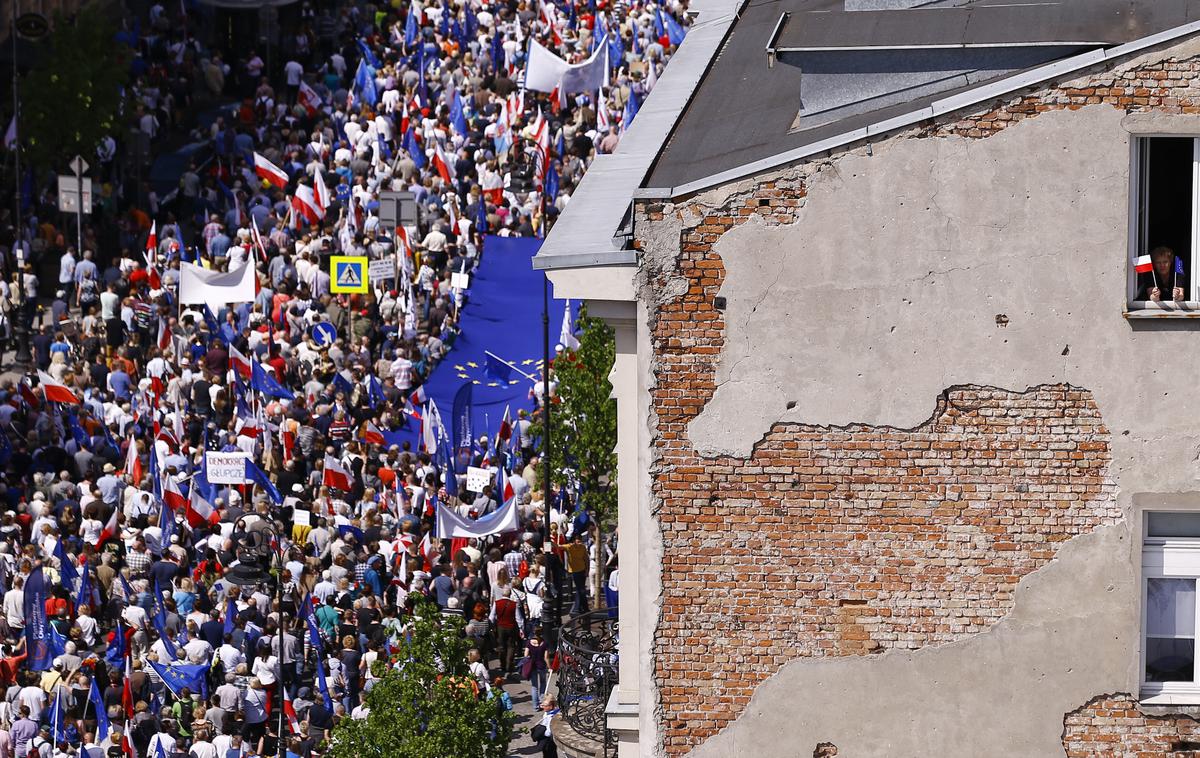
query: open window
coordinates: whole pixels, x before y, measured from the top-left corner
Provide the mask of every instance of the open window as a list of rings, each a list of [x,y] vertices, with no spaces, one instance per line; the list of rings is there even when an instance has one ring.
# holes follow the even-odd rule
[[[1197,668],[1197,631],[1200,627],[1200,606],[1197,602],[1197,583],[1200,579],[1200,511],[1146,512],[1142,556],[1142,619],[1141,694],[1143,702],[1170,704],[1200,704],[1200,672]]]
[[[1196,257],[1200,195],[1200,137],[1153,136],[1136,138],[1134,161],[1134,209],[1127,297],[1130,313],[1147,312],[1151,315],[1161,315],[1165,312],[1200,315],[1200,299],[1197,295]]]

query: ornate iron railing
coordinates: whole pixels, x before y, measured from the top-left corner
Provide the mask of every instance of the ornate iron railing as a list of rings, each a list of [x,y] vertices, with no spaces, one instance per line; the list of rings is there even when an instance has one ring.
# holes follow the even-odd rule
[[[608,609],[601,609],[570,618],[561,628],[558,645],[559,665],[558,673],[559,703],[563,719],[579,734],[603,743],[605,756],[615,749],[615,741],[607,727],[606,708],[610,693],[618,681],[618,642],[619,636],[617,619],[611,617]]]

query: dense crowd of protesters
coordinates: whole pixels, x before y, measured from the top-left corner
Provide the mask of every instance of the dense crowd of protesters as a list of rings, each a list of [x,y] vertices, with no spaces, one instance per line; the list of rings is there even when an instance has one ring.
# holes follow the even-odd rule
[[[587,511],[557,487],[546,503],[534,427],[543,401],[540,382],[530,391],[528,409],[477,441],[470,463],[494,471],[491,485],[472,495],[418,431],[413,443],[387,444],[385,436],[427,424],[420,386],[454,345],[464,293],[450,288],[451,273],[474,270],[484,255],[483,236],[537,235],[552,222],[596,153],[611,152],[683,33],[684,11],[678,4],[469,2],[303,5],[279,42],[273,66],[253,50],[204,43],[195,18],[156,4],[122,36],[137,49],[131,123],[161,158],[190,140],[177,189],[161,194],[116,169],[122,147],[107,139],[97,153],[98,200],[79,252],[53,223],[52,196],[37,197],[18,222],[0,286],[6,325],[29,325],[35,370],[0,380],[0,583],[3,587],[0,756],[106,755],[220,757],[269,755],[320,756],[338,719],[366,717],[365,699],[419,596],[464,619],[480,698],[508,674],[528,678],[548,724],[558,706],[546,687],[560,614],[587,610],[589,577],[612,555],[593,549]],[[521,87],[531,38],[573,63],[605,44],[613,67],[608,88],[590,93],[535,93]],[[255,300],[212,307],[178,304],[179,270],[185,263],[219,271],[256,267]],[[469,519],[491,514],[512,500],[521,514],[519,529],[479,539],[436,540],[431,533],[438,506]],[[350,296],[331,293],[328,258],[335,253],[396,260],[396,277]],[[204,464],[209,451],[247,452],[256,473],[247,485],[216,484]],[[416,222],[394,228],[380,222],[380,192],[409,191],[417,204]],[[287,175],[272,184],[255,171],[256,155]],[[312,326],[331,323],[337,341],[319,340]],[[46,260],[57,262],[57,282],[43,282]],[[540,730],[544,750],[554,751],[550,729]]]

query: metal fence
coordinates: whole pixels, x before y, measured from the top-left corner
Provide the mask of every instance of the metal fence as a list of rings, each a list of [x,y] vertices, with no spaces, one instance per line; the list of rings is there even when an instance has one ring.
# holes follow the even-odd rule
[[[559,665],[558,673],[559,701],[562,717],[577,733],[603,744],[605,756],[616,752],[616,743],[607,725],[606,708],[610,693],[618,681],[618,619],[610,618],[609,609],[601,609],[570,618],[561,628],[558,645]]]

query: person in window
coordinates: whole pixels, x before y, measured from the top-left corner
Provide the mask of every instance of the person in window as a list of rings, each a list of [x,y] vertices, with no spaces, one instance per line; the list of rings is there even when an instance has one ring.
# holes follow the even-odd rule
[[[1181,259],[1177,258],[1170,247],[1160,246],[1153,249],[1150,254],[1153,270],[1148,274],[1139,274],[1139,281],[1142,285],[1137,300],[1160,302],[1165,300],[1179,302],[1187,300],[1186,282]]]

